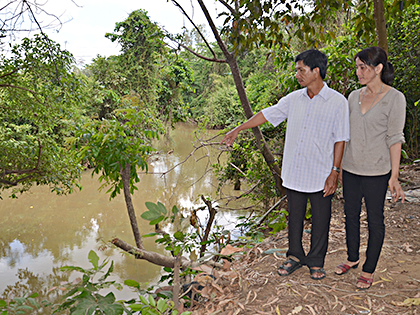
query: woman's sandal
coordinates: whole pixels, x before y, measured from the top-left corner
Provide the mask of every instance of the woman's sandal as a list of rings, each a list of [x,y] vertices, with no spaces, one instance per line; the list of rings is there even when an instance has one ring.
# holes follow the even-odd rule
[[[339,273],[338,274],[335,270],[335,274],[339,275],[343,275],[347,273],[350,269],[354,269],[358,268],[359,263],[356,264],[352,266],[346,265],[348,264],[341,263],[336,267],[338,268],[343,272]]]
[[[326,273],[324,269],[322,268],[314,269],[316,268],[309,268],[310,270],[310,274],[312,279],[316,280],[320,280],[325,278],[326,277]],[[316,273],[318,273],[322,274],[321,277],[316,277],[312,276]]]
[[[357,289],[361,290],[365,290],[369,289],[372,285],[373,281],[373,278],[368,278],[361,276],[360,276],[357,281],[356,285]],[[360,284],[358,283],[368,284],[368,287],[358,287],[357,284]]]
[[[284,264],[278,268],[278,271],[277,271],[280,276],[287,276],[291,274],[296,270],[302,267],[302,265],[298,262],[290,258]],[[280,273],[279,270],[284,270],[287,272],[285,273]],[[288,264],[290,264],[290,266],[285,266]]]

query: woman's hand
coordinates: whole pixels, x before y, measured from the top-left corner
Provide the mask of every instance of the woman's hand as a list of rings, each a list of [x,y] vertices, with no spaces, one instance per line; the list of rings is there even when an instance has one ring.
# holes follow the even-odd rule
[[[405,195],[403,190],[397,178],[395,178],[391,177],[388,183],[392,198],[394,202],[397,202],[401,197],[401,202],[404,203],[405,199]]]

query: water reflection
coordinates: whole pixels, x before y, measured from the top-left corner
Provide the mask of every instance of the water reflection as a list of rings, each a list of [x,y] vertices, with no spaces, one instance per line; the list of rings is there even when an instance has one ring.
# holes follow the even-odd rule
[[[98,191],[99,185],[97,176],[91,177],[90,172],[86,172],[82,179],[83,190],[67,196],[57,196],[50,193],[48,187],[33,187],[30,193],[21,196],[16,200],[6,199],[0,201],[0,292],[0,296],[7,287],[23,281],[29,283],[36,279],[51,286],[64,278],[57,270],[62,265],[76,265],[85,268],[91,267],[87,257],[90,250],[95,250],[101,259],[109,258],[114,261],[114,278],[121,283],[128,278],[141,282],[156,283],[160,277],[161,268],[144,261],[136,259],[107,244],[110,239],[118,237],[134,245],[134,241],[123,196],[119,196],[111,201],[104,191]],[[159,175],[143,174],[133,198],[141,234],[152,232],[152,228],[139,216],[146,210],[145,201],[155,202],[160,201],[169,209],[174,205],[188,210],[203,205],[199,195],[214,196],[216,182],[211,172],[205,173],[209,160],[204,158],[195,162],[208,152],[203,149],[181,166],[164,176]],[[163,154],[155,155],[149,169],[151,173],[163,172],[180,162],[191,152],[194,128],[187,125],[179,125],[172,135],[173,141],[169,144],[162,140],[156,144]],[[232,212],[218,217],[218,224],[225,225],[229,223],[234,225],[237,214]],[[144,238],[144,245],[148,249],[164,253],[163,246],[156,246],[153,238]],[[133,296],[128,288],[121,292],[116,292],[117,298],[128,298]],[[204,221],[206,214],[202,211],[200,220]],[[44,282],[38,279],[50,279]],[[36,292],[30,288],[26,288],[31,292]],[[165,154],[171,150],[173,154]]]

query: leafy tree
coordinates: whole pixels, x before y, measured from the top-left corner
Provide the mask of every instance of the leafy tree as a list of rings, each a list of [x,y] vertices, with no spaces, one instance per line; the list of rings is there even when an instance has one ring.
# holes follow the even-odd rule
[[[69,151],[66,144],[66,137],[70,135],[75,123],[81,119],[79,108],[85,101],[84,81],[70,70],[74,62],[72,54],[61,50],[59,45],[53,42],[44,36],[37,35],[32,39],[25,38],[20,45],[13,46],[10,57],[1,57],[0,62],[0,76],[2,80],[0,87],[1,98],[0,125],[0,149],[4,154],[0,155],[0,191],[11,188],[12,196],[28,190],[33,184],[42,185],[50,185],[52,190],[58,193],[70,193],[77,184],[81,170],[81,166],[74,154]]]
[[[118,56],[103,57],[99,56],[83,70],[83,74],[87,76],[89,98],[85,109],[88,116],[92,118],[102,119],[107,118],[117,107],[121,100],[121,97],[130,93],[130,91],[126,86],[126,79],[123,74],[119,65]]]
[[[76,137],[72,139],[73,146],[79,150],[79,157],[81,161],[87,159],[94,168],[92,174],[101,174],[99,179],[104,182],[104,186],[110,185],[109,193],[112,199],[123,191],[135,241],[138,248],[144,248],[137,222],[131,195],[138,188],[134,185],[140,181],[136,169],[147,169],[147,157],[152,150],[151,141],[156,138],[160,129],[158,122],[144,106],[141,99],[137,96],[130,96],[122,99],[121,108],[114,111],[109,119],[97,120],[91,120],[76,132]]]
[[[164,34],[157,24],[152,22],[144,10],[138,10],[132,12],[126,20],[122,22],[116,23],[114,33],[107,33],[105,36],[114,42],[118,42],[121,46],[121,53],[117,58],[119,65],[119,70],[125,79],[125,86],[128,91],[133,91],[141,95],[146,104],[150,106],[155,102],[157,96],[154,91],[159,84],[158,79],[161,57],[166,53],[166,46],[163,40]]]
[[[159,26],[150,20],[145,11],[138,10],[132,12],[125,21],[117,23],[114,32],[106,34],[107,38],[121,45],[121,54],[108,59],[98,58],[90,69],[93,73],[95,81],[101,82],[98,91],[105,97],[98,103],[107,105],[108,112],[112,111],[113,105],[117,100],[114,93],[121,96],[133,93],[138,94],[150,109],[155,108],[161,120],[167,122],[171,126],[178,121],[184,120],[187,114],[187,109],[180,92],[189,89],[194,79],[193,74],[187,62],[170,52],[163,41],[164,35]]]
[[[174,124],[180,121],[184,121],[188,114],[188,107],[183,98],[183,91],[191,91],[191,85],[194,80],[193,72],[189,65],[189,63],[185,60],[177,56],[174,60],[169,61],[168,65],[161,69],[159,78],[161,82],[158,92],[158,110],[160,119],[167,122],[168,128],[170,127],[174,128]],[[169,130],[167,130],[167,134],[169,135]],[[170,57],[176,57],[174,56],[167,56]]]
[[[420,54],[420,6],[417,4],[406,9],[400,17],[391,20],[388,31],[389,35],[389,57],[391,62],[395,68],[395,74],[394,87],[403,92],[407,100],[407,113],[405,133],[406,141],[406,146],[410,159],[418,158],[420,153],[420,104],[420,60],[418,57]]]

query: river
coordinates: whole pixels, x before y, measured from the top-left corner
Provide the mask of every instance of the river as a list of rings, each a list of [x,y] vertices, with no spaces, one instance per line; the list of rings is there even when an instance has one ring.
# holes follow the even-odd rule
[[[89,170],[83,174],[81,181],[83,189],[66,196],[59,196],[50,192],[48,187],[36,186],[18,198],[0,200],[0,299],[4,290],[14,288],[15,292],[40,292],[68,279],[68,275],[61,272],[59,268],[66,265],[90,268],[88,254],[91,249],[98,254],[101,260],[106,259],[114,261],[113,279],[120,283],[127,279],[131,279],[143,284],[156,284],[161,276],[162,268],[141,260],[135,260],[132,255],[127,254],[109,244],[112,238],[117,237],[135,246],[123,195],[111,200],[105,190],[99,191],[100,184],[97,176],[92,177]],[[145,201],[162,202],[169,210],[174,204],[186,211],[203,205],[199,195],[215,197],[216,180],[212,172],[204,172],[216,161],[205,158],[198,160],[207,154],[206,149],[200,149],[186,162],[163,177],[159,174],[142,174],[138,190],[132,195],[141,235],[154,231],[146,221],[139,217],[146,210]],[[193,134],[196,128],[186,124],[178,124],[176,130],[171,132],[171,142],[162,139],[155,145],[161,153],[153,156],[149,168],[150,173],[164,172],[185,159],[192,150]],[[233,229],[238,215],[243,215],[243,211],[219,211],[217,219],[219,225],[223,225],[228,229]],[[164,253],[163,247],[156,245],[153,238],[143,238],[146,249]],[[133,297],[132,291],[126,287],[121,291],[115,292],[117,299],[127,299]],[[72,273],[70,281],[81,274]],[[209,137],[216,132],[208,131]],[[214,158],[216,153],[214,149],[211,154]]]

